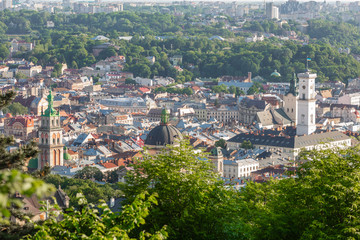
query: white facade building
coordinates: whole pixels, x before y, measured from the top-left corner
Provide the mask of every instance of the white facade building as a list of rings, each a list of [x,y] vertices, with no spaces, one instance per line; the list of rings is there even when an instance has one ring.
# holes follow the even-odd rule
[[[150,99],[143,99],[139,97],[134,98],[122,97],[121,98],[107,99],[100,100],[100,104],[101,104],[109,108],[109,109],[119,111],[119,112],[130,113],[138,112],[147,113],[150,108],[154,107],[154,103],[156,107],[156,104]]]
[[[250,176],[251,172],[257,171],[259,168],[259,162],[253,159],[249,158],[249,159],[236,160],[234,161],[228,160],[224,160],[223,163],[223,167],[224,171],[223,172],[223,176],[226,178],[235,178],[246,177]]]
[[[299,82],[299,90],[298,109],[297,126],[296,135],[308,135],[316,131],[315,119],[316,107],[315,79],[318,75],[310,73],[308,69],[307,72],[298,74]]]

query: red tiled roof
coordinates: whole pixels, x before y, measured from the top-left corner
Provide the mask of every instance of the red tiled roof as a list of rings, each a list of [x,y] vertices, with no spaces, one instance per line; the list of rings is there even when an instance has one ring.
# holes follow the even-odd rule
[[[8,126],[11,126],[17,122],[20,122],[23,126],[24,127],[30,127],[34,126],[34,119],[31,117],[27,117],[20,116],[12,118],[9,121]]]
[[[106,163],[102,163],[101,165],[106,168],[113,168],[117,167],[117,165],[113,163],[107,162]]]

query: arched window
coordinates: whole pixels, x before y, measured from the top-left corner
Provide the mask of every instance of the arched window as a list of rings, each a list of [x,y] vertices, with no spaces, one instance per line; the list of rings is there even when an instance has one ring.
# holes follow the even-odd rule
[[[61,165],[60,162],[61,156],[59,148],[57,151],[57,165]]]
[[[53,166],[56,166],[57,155],[57,151],[55,150],[53,150]]]
[[[57,136],[57,144],[60,144],[60,133],[58,133]]]

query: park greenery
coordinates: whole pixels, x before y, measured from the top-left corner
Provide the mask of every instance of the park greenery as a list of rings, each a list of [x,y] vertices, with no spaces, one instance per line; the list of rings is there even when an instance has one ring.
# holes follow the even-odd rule
[[[18,12],[3,11],[0,15],[0,38],[10,40],[7,34],[19,34],[23,40],[35,43],[35,48],[30,52],[20,51],[13,57],[22,57],[36,64],[58,66],[62,63],[66,63],[71,68],[79,68],[91,65],[100,60],[116,55],[124,55],[126,59],[125,71],[133,72],[135,76],[146,77],[163,76],[176,78],[177,82],[184,82],[192,80],[197,77],[209,77],[216,78],[224,75],[241,76],[246,76],[248,72],[252,72],[254,77],[258,75],[269,81],[290,81],[294,72],[304,71],[307,58],[311,58],[310,68],[318,74],[318,81],[325,81],[329,80],[346,82],[350,78],[354,78],[360,75],[360,64],[350,55],[339,53],[337,48],[341,43],[344,48],[347,44],[354,52],[358,52],[356,43],[359,33],[358,29],[352,25],[347,23],[338,24],[329,20],[309,20],[310,45],[302,44],[295,41],[281,41],[270,38],[262,42],[246,43],[241,35],[235,35],[224,27],[224,23],[220,21],[212,25],[192,24],[197,20],[187,14],[180,16],[175,16],[168,14],[125,11],[116,13],[82,14],[67,15],[59,13],[55,14],[23,10]],[[289,30],[296,30],[297,23],[290,20],[288,24],[279,25],[272,20],[246,22],[243,29],[252,32],[272,32],[280,35]],[[91,39],[98,35],[103,35],[109,38],[109,47],[97,56],[93,55],[93,48],[106,42]],[[184,71],[177,71],[172,65],[170,58],[175,55],[181,55],[183,60],[179,63]],[[7,58],[9,43],[0,43],[0,59]],[[209,38],[217,34],[232,41],[222,41]],[[269,76],[276,69],[282,76],[274,79]],[[46,21],[54,21],[55,28],[46,28]],[[131,41],[120,40],[118,36],[132,36]],[[153,55],[157,60],[152,64],[145,58]],[[57,77],[60,71],[55,71],[53,76]]]

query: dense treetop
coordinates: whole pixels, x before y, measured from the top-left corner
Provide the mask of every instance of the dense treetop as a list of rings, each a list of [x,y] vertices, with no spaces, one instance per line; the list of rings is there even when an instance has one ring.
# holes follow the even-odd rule
[[[276,39],[268,39],[263,42],[253,43],[245,43],[241,31],[234,39],[234,34],[225,28],[222,21],[210,25],[194,24],[197,20],[187,14],[180,16],[175,16],[167,14],[125,11],[116,13],[82,14],[67,15],[23,10],[19,12],[12,12],[6,11],[0,12],[0,35],[4,40],[11,39],[7,34],[18,34],[25,40],[37,44],[32,52],[20,52],[14,57],[23,57],[43,66],[61,63],[67,63],[70,68],[79,68],[92,65],[97,61],[113,55],[124,55],[127,60],[125,70],[133,72],[135,76],[147,77],[160,76],[167,76],[174,77],[179,82],[189,81],[196,77],[211,77],[215,78],[224,75],[246,76],[249,71],[255,76],[259,75],[269,81],[290,81],[294,72],[304,71],[306,58],[313,58],[310,67],[318,73],[318,81],[334,80],[346,82],[348,78],[353,78],[360,75],[360,65],[352,56],[340,53],[331,44],[341,39],[357,39],[359,31],[351,25],[343,23],[337,25],[325,20],[313,20],[309,22],[309,36],[320,39],[308,45],[302,45],[293,41],[280,41]],[[265,20],[260,23],[256,21],[248,22],[243,26],[250,31],[267,31],[279,34],[295,29],[296,23],[291,21],[287,24],[280,26],[273,21]],[[110,47],[96,58],[93,54],[93,47],[105,42],[90,39],[98,35],[103,35],[110,38],[110,43],[115,47]],[[180,65],[185,71],[180,72],[174,69],[171,64],[170,57],[176,55],[182,55],[183,59]],[[8,55],[7,44],[3,43],[0,47],[0,58],[4,59]],[[219,35],[232,41],[210,40],[209,36]],[[281,74],[281,78],[274,79],[269,76],[275,69]],[[130,42],[119,40],[117,36],[134,36]],[[52,20],[55,24],[55,28],[46,28],[46,22]],[[153,65],[145,58],[149,56],[155,56],[156,61]],[[345,34],[334,34],[333,25],[340,29]],[[165,36],[159,39],[154,36]],[[205,16],[204,23],[208,20]]]

